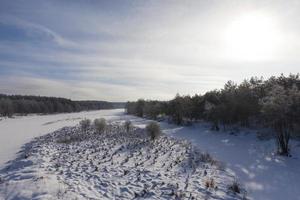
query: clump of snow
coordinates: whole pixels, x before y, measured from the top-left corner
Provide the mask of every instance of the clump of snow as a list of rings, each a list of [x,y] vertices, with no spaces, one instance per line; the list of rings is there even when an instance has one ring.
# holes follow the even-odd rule
[[[0,198],[7,199],[135,199],[180,199],[184,198],[195,199],[241,199],[243,194],[228,192],[228,186],[236,179],[226,171],[222,165],[208,154],[204,154],[194,147],[187,141],[166,136],[162,136],[153,141],[149,137],[144,128],[132,127],[128,132],[124,126],[117,123],[113,123],[106,126],[107,132],[98,135],[92,127],[83,132],[78,126],[72,127],[65,127],[54,132],[37,138],[24,146],[21,155],[0,171]]]

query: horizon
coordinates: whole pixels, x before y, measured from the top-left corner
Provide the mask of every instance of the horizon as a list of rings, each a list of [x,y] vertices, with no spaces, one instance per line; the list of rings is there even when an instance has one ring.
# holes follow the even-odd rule
[[[300,53],[300,2],[296,1],[190,1],[84,1],[80,0],[70,1],[40,1],[32,0],[26,1],[19,0],[15,1],[0,1],[0,93],[21,95],[52,96],[76,100],[98,99],[103,101],[120,102],[132,101],[140,98],[147,99],[170,100],[178,93],[182,95],[203,94],[208,91],[221,88],[229,80],[239,83],[245,79],[262,76],[266,79],[272,76],[295,74],[299,73]]]
[[[140,100],[151,101],[170,101],[176,97],[177,95],[182,96],[188,96],[192,97],[198,95],[202,96],[209,92],[217,90],[217,91],[222,90],[223,87],[220,88],[217,88],[206,91],[202,93],[187,94],[183,94],[177,93],[173,95],[174,96],[169,99],[165,99],[161,100],[155,99],[138,97],[137,99],[130,100],[116,101],[112,101],[100,99],[75,99],[59,96],[44,95],[34,94],[14,94],[0,93],[0,95],[13,96],[33,96],[38,97],[57,98],[64,98],[73,101],[97,101],[102,102],[100,101],[106,102],[117,103],[121,103],[132,102]],[[260,76],[262,77],[252,77],[248,79],[243,79],[243,81],[245,80],[249,81],[252,78],[259,78],[263,80],[267,80],[272,77],[277,77],[275,76],[271,76],[267,78]],[[290,72],[289,76],[292,75],[300,76],[300,73],[295,74],[291,74]],[[225,82],[224,82],[223,86],[228,82],[233,80],[229,80]],[[237,84],[237,87],[240,83],[234,82],[232,83]],[[284,74],[279,75],[281,76],[282,75],[286,77],[288,77]]]

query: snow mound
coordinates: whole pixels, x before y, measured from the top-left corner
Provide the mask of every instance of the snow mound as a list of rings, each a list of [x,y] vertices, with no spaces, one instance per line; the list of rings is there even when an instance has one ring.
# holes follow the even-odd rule
[[[6,167],[0,171],[0,199],[103,199],[242,199],[242,194],[231,193],[228,188],[234,181],[234,177],[227,172],[222,164],[208,155],[202,153],[186,141],[166,136],[162,136],[154,141],[150,140],[146,133],[145,129],[135,127],[127,133],[121,125],[115,123],[108,126],[105,134],[97,134],[92,128],[84,133],[79,127],[65,127],[52,133],[42,136],[25,145],[18,158],[14,160]]]

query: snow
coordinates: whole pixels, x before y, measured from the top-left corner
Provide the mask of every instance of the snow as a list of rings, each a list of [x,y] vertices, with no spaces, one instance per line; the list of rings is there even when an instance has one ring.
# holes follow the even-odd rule
[[[126,132],[124,126],[119,123],[109,124],[107,133],[100,134],[91,129],[83,132],[79,127],[66,127],[47,135],[37,138],[25,145],[18,158],[1,171],[2,176],[2,184],[0,184],[0,198],[7,199],[90,199],[180,199],[184,198],[195,199],[242,199],[242,195],[229,192],[228,188],[234,181],[234,177],[216,161],[194,148],[189,142],[164,136],[152,141],[147,135],[145,129],[133,128],[130,132]]]
[[[77,124],[81,119],[85,118],[94,119],[100,117],[104,117],[108,119],[116,118],[123,113],[123,109],[117,109],[113,110],[106,110],[83,112],[48,115],[42,115],[20,116],[13,118],[0,118],[0,167],[6,162],[14,158],[16,154],[23,144],[27,143],[35,137],[43,135],[49,133],[58,129],[65,126],[73,126]]]
[[[228,168],[225,173],[219,172],[216,180],[225,180],[229,181],[229,174],[235,175],[240,183],[247,189],[247,198],[258,200],[280,200],[284,199],[295,200],[300,200],[300,190],[298,189],[300,184],[300,145],[299,141],[292,141],[292,157],[284,157],[274,154],[275,148],[275,142],[272,140],[259,140],[256,136],[257,130],[249,130],[245,129],[241,130],[236,134],[229,134],[229,132],[217,132],[209,130],[208,124],[198,124],[187,127],[183,127],[170,124],[164,122],[160,122],[163,132],[168,136],[178,139],[184,139],[192,143],[194,147],[198,148],[203,152],[207,152],[220,161],[224,162]],[[12,163],[3,164],[12,158],[13,162],[17,162],[18,158],[13,161],[23,144],[30,142],[34,137],[47,134],[65,126],[73,126],[78,123],[81,119],[86,118],[92,119],[103,117],[113,122],[123,122],[129,118],[136,126],[142,128],[150,121],[132,116],[124,115],[123,110],[119,110],[108,110],[76,113],[52,115],[36,116],[18,117],[14,119],[3,119],[0,123],[0,135],[1,139],[0,154],[0,167],[11,164]],[[29,194],[21,194],[31,196],[30,191],[34,191],[41,195],[53,194],[58,191],[66,191],[65,185],[61,183],[61,180],[57,180],[57,174],[51,176],[39,167],[43,163],[51,163],[50,161],[40,160],[34,160],[40,154],[28,158],[34,163],[21,163],[25,165],[35,163],[36,168],[31,167],[28,169],[21,168],[19,174],[28,187],[26,191]],[[87,186],[91,183],[87,180],[83,179],[86,185],[77,187],[84,193],[90,194]],[[66,179],[65,175],[72,172],[68,171],[68,167],[64,166],[62,169],[63,173],[61,178]],[[41,190],[37,192],[36,185],[32,184],[33,176],[37,179]],[[7,187],[6,189],[13,188],[14,193],[21,190],[20,186],[17,182],[15,187]],[[112,175],[107,172],[107,176],[116,176],[119,172],[117,168],[123,169],[118,166]],[[38,179],[37,173],[42,174],[48,174],[45,179]],[[121,193],[130,193],[130,189],[122,187]],[[54,191],[45,191],[45,188],[50,188]],[[150,174],[155,174],[155,170],[152,170]],[[167,180],[172,181],[171,175]],[[44,152],[40,148],[38,152]],[[106,177],[108,181],[113,180]],[[143,157],[137,157],[138,160]],[[43,199],[47,199],[45,195]]]
[[[299,143],[294,141],[292,143],[293,157],[289,158],[278,156],[274,154],[275,148],[275,143],[273,140],[261,141],[256,138],[254,131],[246,133],[242,132],[237,136],[224,133],[218,133],[210,131],[207,127],[195,126],[197,127],[185,128],[174,132],[171,130],[166,131],[173,135],[187,139],[191,141],[203,150],[208,152],[218,159],[226,162],[228,166],[242,182],[247,190],[249,197],[250,195],[253,199],[270,200],[291,199],[300,199],[300,193],[299,189],[300,179],[300,159],[299,161],[300,152]]]
[[[256,200],[280,200],[284,199],[295,200],[300,200],[300,192],[299,188],[300,182],[300,141],[291,140],[292,157],[285,157],[279,156],[274,153],[276,149],[275,142],[274,140],[259,140],[256,136],[256,132],[259,130],[240,130],[238,134],[230,134],[230,132],[217,131],[211,131],[209,124],[198,124],[188,127],[181,127],[163,122],[161,122],[164,131],[167,135],[188,140],[203,151],[208,152],[217,159],[226,163],[228,168],[235,174],[246,189],[248,194],[247,197]],[[137,124],[142,127],[147,122],[133,116],[132,120],[135,119]]]
[[[284,199],[295,200],[300,200],[300,192],[299,188],[300,182],[300,141],[291,140],[292,157],[286,157],[275,155],[276,147],[274,139],[264,140],[257,139],[256,133],[263,130],[256,130],[242,129],[236,134],[230,134],[230,131],[226,132],[222,131],[217,132],[210,130],[210,125],[202,123],[186,127],[160,122],[163,131],[168,135],[173,137],[185,139],[191,142],[195,146],[199,147],[202,151],[207,152],[217,159],[226,163],[227,167],[231,170],[246,189],[248,198],[256,200],[280,200]],[[149,120],[147,120],[131,116],[125,116],[138,126],[143,127],[147,124]]]

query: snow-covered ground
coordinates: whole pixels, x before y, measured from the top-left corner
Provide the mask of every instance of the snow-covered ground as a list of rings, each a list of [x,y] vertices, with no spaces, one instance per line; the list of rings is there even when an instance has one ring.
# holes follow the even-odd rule
[[[300,143],[294,141],[291,143],[292,149],[292,157],[288,158],[280,156],[274,154],[276,148],[274,140],[262,141],[257,139],[254,132],[244,132],[235,136],[228,134],[212,132],[206,127],[197,126],[199,127],[187,128],[183,128],[179,130],[172,129],[167,131],[171,134],[188,140],[200,147],[203,150],[208,152],[218,159],[227,163],[227,165],[235,174],[243,184],[247,190],[249,196],[256,200],[280,200],[284,199],[295,200],[300,200],[300,192],[299,188],[300,182]]]
[[[242,194],[236,194],[228,189],[235,179],[230,173],[225,170],[220,163],[196,149],[188,142],[166,136],[161,137],[152,142],[147,135],[145,129],[133,128],[130,132],[126,132],[122,124],[109,124],[107,133],[100,134],[91,129],[83,132],[79,127],[65,127],[53,133],[37,138],[25,146],[18,158],[0,172],[3,176],[0,185],[0,198],[9,199],[135,199],[242,199]]]
[[[123,113],[123,109],[118,109],[114,110],[105,110],[84,112],[72,113],[61,114],[47,115],[41,115],[23,116],[12,118],[0,118],[0,167],[6,162],[14,158],[16,154],[19,150],[22,145],[28,142],[35,137],[47,134],[65,126],[73,126],[77,124],[81,120],[85,118],[94,119],[100,117],[104,117],[108,119],[113,119],[118,118]]]
[[[247,196],[256,200],[280,200],[284,199],[293,200],[300,200],[300,192],[299,188],[300,182],[300,145],[298,141],[292,141],[292,157],[288,158],[274,155],[275,145],[274,140],[260,140],[256,138],[255,131],[244,130],[236,135],[232,135],[227,133],[210,131],[208,126],[204,124],[199,124],[189,127],[180,127],[162,122],[161,125],[163,130],[166,135],[178,138],[184,138],[191,142],[202,151],[211,153],[217,159],[226,163],[228,168],[237,176],[239,181],[246,187],[248,193]],[[16,153],[24,143],[28,142],[33,138],[53,131],[64,126],[72,126],[76,124],[83,118],[88,118],[92,119],[102,117],[104,117],[114,122],[121,122],[129,118],[137,127],[144,127],[148,122],[148,120],[122,114],[124,110],[107,110],[105,111],[99,111],[65,114],[42,116],[19,117],[15,119],[5,119],[0,122],[0,135],[1,139],[0,154],[0,166],[4,166],[4,162],[14,158]],[[60,187],[59,184],[55,184],[55,179],[50,177],[46,181]],[[63,170],[63,174],[70,173]]]
[[[162,122],[161,126],[166,134],[178,138],[186,139],[198,147],[203,151],[208,152],[217,159],[226,163],[227,167],[235,174],[246,189],[248,194],[248,198],[256,200],[281,200],[285,199],[292,200],[300,200],[300,142],[292,140],[291,143],[292,157],[287,157],[279,156],[274,153],[276,150],[275,141],[271,139],[267,140],[261,140],[256,137],[257,130],[241,130],[236,134],[230,134],[230,132],[215,131],[211,131],[209,125],[205,124],[198,124],[188,127],[182,127]],[[142,127],[147,123],[147,120],[130,116],[129,118],[136,124]]]
[[[257,139],[257,131],[253,130],[241,130],[236,134],[230,134],[230,131],[224,133],[223,131],[218,132],[210,130],[210,126],[206,124],[197,124],[190,127],[181,127],[162,122],[161,125],[166,134],[178,138],[186,139],[192,142],[194,146],[198,147],[203,151],[209,152],[213,157],[226,163],[228,168],[232,170],[246,189],[249,197],[255,200],[280,200],[284,199],[295,200],[300,200],[300,192],[299,188],[300,182],[300,142],[292,140],[291,143],[292,157],[286,157],[275,155],[276,147],[274,139],[264,140]],[[135,117],[130,119],[132,120],[136,119],[136,124],[143,126],[146,124],[144,120]]]

